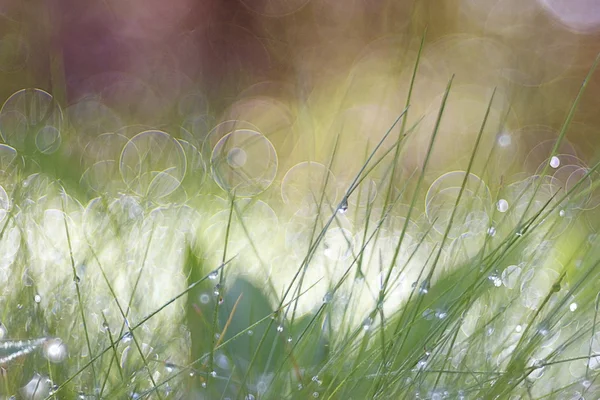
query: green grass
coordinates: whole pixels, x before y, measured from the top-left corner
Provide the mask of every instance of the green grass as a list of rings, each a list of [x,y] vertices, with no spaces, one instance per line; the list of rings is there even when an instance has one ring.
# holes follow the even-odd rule
[[[92,194],[78,179],[83,173],[72,157],[41,154],[29,140],[16,153],[23,157],[5,188],[11,205],[1,223],[2,269],[1,317],[2,325],[0,394],[28,399],[197,399],[519,399],[597,398],[600,339],[597,333],[599,264],[598,239],[584,222],[595,212],[575,207],[597,191],[596,166],[585,170],[586,178],[568,188],[552,186],[548,162],[538,177],[499,187],[482,187],[498,148],[482,147],[488,131],[502,132],[486,125],[495,100],[492,94],[471,149],[467,169],[458,172],[445,203],[428,208],[426,193],[433,182],[429,167],[442,121],[451,117],[444,109],[452,97],[452,78],[448,82],[421,167],[405,175],[399,168],[407,139],[418,133],[422,116],[410,114],[412,88],[419,69],[419,50],[405,108],[375,148],[369,149],[358,173],[347,187],[337,188],[328,173],[310,180],[310,214],[293,215],[279,199],[280,178],[265,192],[249,199],[236,196],[237,187],[226,193],[208,178],[202,186],[204,170],[189,168],[181,186],[169,196],[157,197],[131,194],[141,177],[119,194]],[[548,159],[559,154],[560,143],[568,137],[569,125],[597,60],[574,101]],[[50,353],[51,338],[60,338],[68,350],[66,359]],[[154,171],[155,192],[172,185],[168,173]],[[365,201],[364,187],[373,177],[378,193],[375,202]],[[325,167],[331,168],[339,158],[351,156],[339,152],[339,136]],[[510,199],[508,210],[498,211],[495,204],[505,196]],[[203,154],[213,167],[223,160]],[[74,139],[65,128],[63,141]],[[234,172],[231,179],[249,179]],[[329,193],[342,192],[333,200]]]

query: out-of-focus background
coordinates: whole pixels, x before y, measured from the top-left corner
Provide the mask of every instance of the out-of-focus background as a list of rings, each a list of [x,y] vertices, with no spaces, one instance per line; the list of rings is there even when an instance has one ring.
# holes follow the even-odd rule
[[[427,27],[425,47],[411,105],[414,118],[436,108],[448,78],[456,73],[447,126],[441,137],[446,153],[436,157],[439,169],[451,168],[467,151],[465,144],[481,119],[492,88],[498,87],[495,117],[513,131],[529,125],[544,125],[548,129],[538,135],[519,135],[520,151],[558,130],[587,70],[600,48],[600,5],[595,0],[551,0],[519,1],[515,0],[393,1],[380,0],[190,1],[94,0],[90,1],[56,0],[48,2],[3,0],[0,10],[2,20],[0,54],[0,97],[6,98],[22,87],[36,87],[50,92],[65,106],[73,106],[92,95],[119,118],[120,125],[142,124],[153,127],[180,124],[197,137],[204,137],[219,122],[236,118],[253,123],[275,144],[281,160],[295,162],[308,157],[325,159],[326,147],[339,132],[340,122],[353,117],[352,128],[343,134],[353,141],[375,140],[404,107],[408,86],[420,40]],[[581,103],[567,138],[587,163],[597,156],[599,76],[595,76]],[[418,137],[413,145],[418,149],[403,162],[417,164],[423,147]],[[371,133],[358,128],[359,119],[366,124],[378,121]]]

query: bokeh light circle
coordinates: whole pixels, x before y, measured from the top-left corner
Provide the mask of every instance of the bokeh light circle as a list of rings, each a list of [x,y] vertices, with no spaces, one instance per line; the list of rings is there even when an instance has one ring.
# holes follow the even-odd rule
[[[63,115],[61,108],[50,94],[40,89],[34,88],[20,90],[10,96],[5,102],[0,110],[0,134],[3,141],[18,150],[31,149],[35,145],[40,152],[51,153],[57,150],[60,144]]]
[[[186,173],[186,159],[184,151],[179,142],[163,131],[150,130],[142,132],[133,137],[125,146],[121,154],[119,166],[122,178],[129,188],[137,195],[150,198],[161,198],[175,191],[180,185]]]
[[[467,177],[458,206],[456,203],[467,172],[461,171],[454,171],[445,174],[436,179],[430,187],[426,196],[426,210],[427,218],[437,232],[444,233],[454,211],[454,217],[451,228],[448,234],[449,238],[455,238],[466,232],[476,234],[484,232],[489,226],[489,219],[492,203],[492,198],[488,187],[479,177],[471,173]]]
[[[277,155],[272,144],[264,135],[252,130],[241,129],[233,131],[219,140],[212,152],[211,165],[214,181],[225,191],[235,191],[235,196],[249,197],[262,193],[271,185],[277,172],[278,162]]]
[[[336,179],[332,172],[322,164],[315,162],[306,161],[298,164],[288,170],[283,179],[281,186],[281,193],[284,203],[294,210],[299,215],[310,217],[317,215],[319,208],[321,204],[321,212],[329,213],[329,207],[334,207],[337,197]]]

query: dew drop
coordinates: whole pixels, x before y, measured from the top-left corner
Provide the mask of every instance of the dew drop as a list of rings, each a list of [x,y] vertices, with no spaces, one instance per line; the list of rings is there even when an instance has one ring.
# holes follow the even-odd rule
[[[38,294],[37,293],[34,297],[34,301],[37,303],[40,303],[41,301],[41,296]]]
[[[435,312],[435,317],[439,319],[443,319],[446,318],[447,314],[448,313],[442,310],[439,310]]]
[[[206,382],[202,382],[201,384],[202,388],[206,388],[207,387],[207,383]]]
[[[165,362],[165,367],[166,371],[170,373],[171,371],[172,373],[175,368],[175,365],[171,363],[167,362],[166,364]]]
[[[253,332],[254,333],[252,330],[248,330],[247,333],[248,336],[253,336]]]
[[[213,293],[215,296],[219,296],[220,295],[220,291],[221,287],[220,284],[216,284],[214,288]]]
[[[348,208],[348,203],[347,198],[344,197],[344,198],[339,206],[338,210],[340,214],[344,214],[347,212]]]
[[[218,271],[214,270],[216,271],[211,272],[208,276],[208,278],[212,280],[216,280],[218,277]]]
[[[129,331],[124,334],[122,340],[125,344],[126,343],[130,342],[133,338],[133,336],[131,332]]]
[[[60,363],[66,359],[68,354],[67,347],[62,341],[62,340],[57,338],[48,340],[44,344],[43,352],[46,359],[52,363]]]
[[[290,335],[287,339],[287,342],[290,343],[294,340],[293,339]]]
[[[373,320],[371,317],[367,317],[363,322],[362,327],[364,331],[368,331],[370,329],[373,322]]]
[[[591,382],[590,380],[584,380],[582,383],[582,384],[586,389],[590,387],[592,383]]]
[[[419,293],[422,294],[427,294],[429,290],[429,280],[424,280],[421,284],[419,288]]]
[[[509,206],[508,201],[504,199],[500,199],[497,203],[496,206],[497,210],[502,213],[506,212],[508,210]]]
[[[323,303],[330,303],[332,301],[333,295],[331,292],[327,292],[324,296],[323,299]]]
[[[558,157],[554,156],[550,158],[550,166],[555,169],[559,167],[560,165],[560,159]]]
[[[499,287],[502,286],[502,280],[496,273],[492,273],[488,278],[493,284],[495,287]]]
[[[279,333],[283,332],[284,328],[283,325],[278,325],[276,329]]]
[[[515,330],[518,334],[519,333],[522,331],[522,327],[521,325],[517,325],[515,328]]]
[[[569,308],[571,312],[575,312],[577,310],[578,306],[576,302],[574,302],[570,304]]]
[[[489,236],[494,237],[496,233],[496,231],[495,227],[492,226],[488,228],[487,233]]]
[[[210,372],[211,377],[216,378],[217,376],[217,372],[215,371],[211,371],[211,374]]]
[[[319,396],[319,392],[313,392],[312,396],[314,397],[312,398],[318,398]]]

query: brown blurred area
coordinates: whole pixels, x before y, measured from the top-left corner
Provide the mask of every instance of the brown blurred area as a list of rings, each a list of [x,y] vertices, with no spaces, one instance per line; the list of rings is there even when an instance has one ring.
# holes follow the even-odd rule
[[[327,126],[348,108],[373,104],[399,113],[403,107],[420,39],[427,28],[425,48],[413,99],[415,113],[425,113],[454,73],[458,96],[488,94],[490,88],[498,87],[511,114],[512,129],[534,124],[559,129],[600,47],[600,28],[587,20],[584,33],[576,30],[572,19],[558,20],[555,15],[558,6],[547,7],[548,0],[525,2],[514,0],[393,1],[389,0],[287,0],[283,1],[219,0],[51,0],[1,1],[0,94],[3,98],[24,87],[39,87],[52,93],[65,107],[90,94],[102,93],[103,103],[125,116],[128,123],[160,125],[174,119],[179,99],[191,93],[202,93],[214,123],[227,118],[233,104],[242,98],[266,96],[282,101],[292,112],[292,124],[297,125],[300,108],[308,107],[313,125]],[[568,137],[588,163],[598,159],[600,144],[600,74],[595,74],[574,117],[573,131]],[[315,129],[314,147],[325,146],[327,129]],[[476,100],[486,105],[488,97]],[[300,126],[311,125],[302,120]]]

